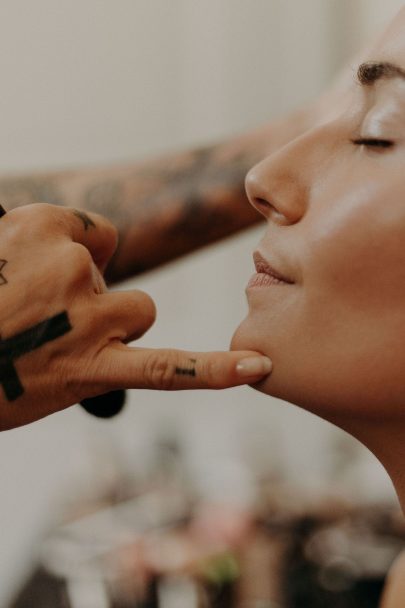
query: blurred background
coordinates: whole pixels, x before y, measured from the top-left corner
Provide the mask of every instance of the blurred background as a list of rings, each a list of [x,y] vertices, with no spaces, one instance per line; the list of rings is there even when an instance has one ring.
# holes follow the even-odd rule
[[[224,0],[1,0],[0,5],[0,169],[2,173],[70,167],[142,159],[159,153],[212,142],[260,125],[312,98],[329,83],[339,67],[394,15],[403,2],[390,0]],[[363,447],[328,424],[293,407],[242,387],[220,393],[208,392],[162,394],[134,391],[123,414],[112,421],[95,420],[77,406],[27,427],[0,434],[0,606],[7,606],[30,573],[43,548],[43,540],[57,529],[67,507],[115,493],[125,496],[125,487],[150,487],[150,479],[179,479],[188,501],[216,503],[225,495],[230,503],[249,510],[265,480],[296,488],[296,496],[323,495],[332,489],[350,499],[395,503],[393,491],[379,464]],[[158,321],[141,343],[195,350],[226,349],[233,331],[246,312],[243,290],[252,270],[251,253],[263,229],[257,228],[129,283],[150,292],[158,306]]]

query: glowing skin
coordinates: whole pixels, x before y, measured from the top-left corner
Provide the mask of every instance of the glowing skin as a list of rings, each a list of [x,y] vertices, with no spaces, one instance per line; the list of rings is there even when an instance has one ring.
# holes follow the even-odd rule
[[[259,350],[273,360],[273,374],[255,386],[259,390],[302,406],[348,430],[372,449],[385,465],[404,504],[405,438],[405,79],[399,76],[379,79],[375,84],[362,86],[355,81],[356,66],[353,73],[353,84],[338,118],[306,133],[254,167],[247,176],[246,185],[250,202],[267,218],[267,230],[258,247],[259,252],[276,271],[294,282],[252,286],[247,289],[249,313],[233,337],[232,348]],[[405,9],[402,10],[363,62],[392,62],[405,70]],[[360,144],[359,139],[384,141]]]

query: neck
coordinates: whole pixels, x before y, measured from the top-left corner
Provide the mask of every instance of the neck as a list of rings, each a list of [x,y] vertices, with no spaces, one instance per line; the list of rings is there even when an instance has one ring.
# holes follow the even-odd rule
[[[377,458],[385,468],[393,483],[403,512],[405,513],[405,429],[403,424],[398,420],[356,420],[333,422],[352,435],[367,447]]]

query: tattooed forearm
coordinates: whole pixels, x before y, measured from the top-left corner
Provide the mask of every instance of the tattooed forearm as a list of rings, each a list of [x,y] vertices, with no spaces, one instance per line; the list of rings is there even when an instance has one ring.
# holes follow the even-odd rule
[[[7,260],[1,259],[0,260],[0,286],[8,283],[7,279],[6,278],[2,273],[3,269],[7,263]]]
[[[290,121],[279,125],[273,125],[223,143],[142,163],[135,163],[124,166],[94,168],[14,178],[0,178],[0,200],[9,208],[41,201],[100,213],[112,221],[119,233],[119,245],[106,274],[107,280],[116,281],[147,270],[250,226],[260,220],[260,215],[249,206],[244,190],[244,179],[248,170],[268,153],[291,139],[302,126]]]
[[[9,401],[13,401],[23,394],[24,388],[21,382],[14,364],[16,359],[65,334],[72,329],[68,316],[66,312],[62,312],[31,327],[16,335],[6,339],[0,340],[0,383],[2,386],[6,397]]]
[[[102,179],[96,179],[89,185],[86,188],[82,194],[82,198],[79,202],[81,207],[100,214],[108,218],[117,228],[122,230],[130,225],[128,223],[132,218],[131,213],[128,213],[127,207],[129,206],[128,195],[126,189],[128,183],[129,177],[124,175],[120,178]],[[135,198],[132,203],[135,209],[138,205],[138,202]]]
[[[253,211],[247,203],[243,186],[245,174],[260,156],[260,146],[233,145],[228,143],[201,149],[142,164],[102,169],[91,169],[17,178],[0,178],[0,198],[8,209],[35,202],[45,202],[98,212],[111,220],[119,232],[119,246],[107,272],[107,279],[114,281],[142,272],[237,231],[258,221],[259,215]],[[87,230],[91,225],[77,213]]]
[[[244,179],[248,170],[261,155],[258,151],[225,151],[220,145],[187,153],[165,161],[156,162],[154,167],[150,164],[128,178],[127,185],[127,194],[119,208],[124,209],[128,219],[125,227],[120,229],[120,244],[107,274],[108,280],[115,280],[137,274],[234,233],[259,221],[261,217],[249,206],[244,190]]]

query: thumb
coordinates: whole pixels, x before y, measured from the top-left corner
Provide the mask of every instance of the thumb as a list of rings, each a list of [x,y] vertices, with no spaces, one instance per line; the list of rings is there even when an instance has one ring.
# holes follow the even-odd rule
[[[206,353],[185,351],[170,349],[147,349],[130,347],[118,342],[99,353],[105,360],[99,362],[100,368],[104,373],[104,378],[100,378],[101,382],[106,381],[111,388],[134,388],[164,390],[205,389],[223,389],[239,385],[255,383],[271,372],[272,364],[269,358],[252,351],[210,352]]]

